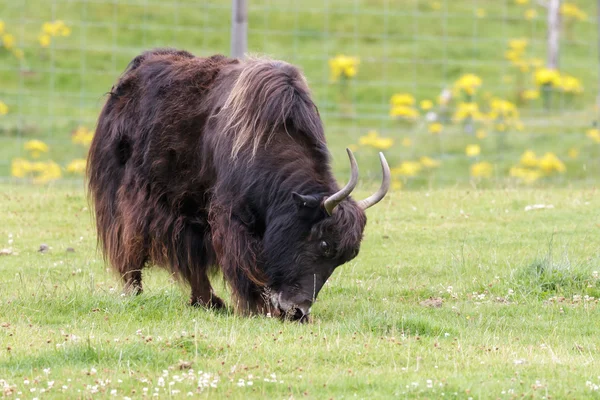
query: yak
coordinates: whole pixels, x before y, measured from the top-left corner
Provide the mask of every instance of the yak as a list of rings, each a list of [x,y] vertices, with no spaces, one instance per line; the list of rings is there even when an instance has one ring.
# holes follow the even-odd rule
[[[352,152],[348,150],[352,176],[346,186],[340,188],[333,176],[322,122],[303,73],[293,64],[264,57],[231,58],[221,55],[198,57],[186,51],[160,47],[142,53],[131,61],[106,96],[88,155],[86,173],[88,194],[95,218],[99,247],[105,259],[122,278],[126,293],[142,292],[142,269],[151,265],[163,267],[191,287],[191,305],[223,309],[226,305],[213,291],[208,277],[220,270],[231,292],[235,311],[243,315],[259,314],[305,322],[321,288],[337,267],[355,258],[358,254],[366,222],[365,210],[384,198],[390,185],[390,170],[384,156],[380,152],[383,180],[378,191],[360,202],[349,197],[358,182],[358,167]]]

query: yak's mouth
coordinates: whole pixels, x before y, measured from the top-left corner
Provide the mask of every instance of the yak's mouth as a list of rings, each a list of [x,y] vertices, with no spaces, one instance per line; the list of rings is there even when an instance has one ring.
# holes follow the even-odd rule
[[[297,304],[283,300],[282,293],[272,293],[269,298],[274,308],[278,311],[278,315],[280,319],[285,320],[296,321],[301,323],[305,323],[309,322],[310,308],[311,308],[309,304]]]

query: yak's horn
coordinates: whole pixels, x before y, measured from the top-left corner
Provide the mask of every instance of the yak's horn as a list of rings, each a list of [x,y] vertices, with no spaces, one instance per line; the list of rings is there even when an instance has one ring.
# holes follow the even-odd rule
[[[360,201],[358,205],[364,210],[376,204],[383,199],[386,195],[389,189],[391,179],[391,175],[389,166],[383,154],[384,153],[380,153],[380,158],[382,169],[383,176],[382,183],[378,191],[374,194],[365,199]]]
[[[350,149],[346,149],[349,157],[351,168],[351,176],[350,180],[346,185],[346,186],[336,193],[329,197],[325,199],[323,206],[328,215],[331,216],[335,207],[346,198],[351,194],[357,184],[358,180],[359,172],[357,163],[355,157]]]

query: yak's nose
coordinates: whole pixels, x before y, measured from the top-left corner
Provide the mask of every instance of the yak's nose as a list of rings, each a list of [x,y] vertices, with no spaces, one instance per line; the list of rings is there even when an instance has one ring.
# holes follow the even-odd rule
[[[301,322],[307,322],[311,310],[312,302],[308,301],[301,304],[298,304],[294,306],[293,320],[297,320]]]

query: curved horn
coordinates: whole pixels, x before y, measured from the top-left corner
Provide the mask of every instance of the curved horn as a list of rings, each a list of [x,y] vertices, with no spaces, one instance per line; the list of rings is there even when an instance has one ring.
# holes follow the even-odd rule
[[[323,206],[328,215],[331,216],[335,207],[346,198],[351,194],[357,184],[358,180],[359,172],[357,163],[355,158],[351,150],[347,148],[347,152],[349,157],[351,169],[351,176],[350,180],[346,185],[346,186],[336,193],[329,197],[325,199]]]
[[[357,204],[364,210],[376,204],[383,199],[386,195],[389,189],[391,180],[391,175],[389,166],[383,154],[384,153],[380,153],[380,158],[382,169],[383,176],[382,183],[380,187],[376,193],[363,200],[362,200]]]

